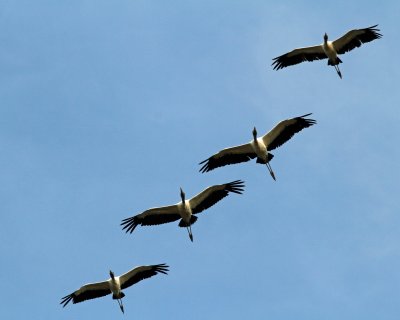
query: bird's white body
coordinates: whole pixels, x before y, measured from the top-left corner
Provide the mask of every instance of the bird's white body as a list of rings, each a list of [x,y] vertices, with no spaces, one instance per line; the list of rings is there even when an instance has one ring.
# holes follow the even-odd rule
[[[324,42],[322,46],[324,51],[328,58],[332,63],[335,63],[337,58],[337,53],[333,45],[332,41],[326,41],[328,42]]]
[[[121,277],[113,277],[115,278],[110,278],[108,281],[110,289],[114,296],[119,298],[121,294],[121,289],[120,280],[119,278]]]
[[[262,138],[257,138],[256,140],[252,140],[250,143],[250,144],[257,156],[259,158],[266,162],[267,160],[267,148]]]
[[[190,204],[191,203],[187,200],[185,200],[183,204],[183,202],[180,202],[177,204],[179,213],[182,219],[188,224],[190,223],[191,218],[192,214],[192,210]]]

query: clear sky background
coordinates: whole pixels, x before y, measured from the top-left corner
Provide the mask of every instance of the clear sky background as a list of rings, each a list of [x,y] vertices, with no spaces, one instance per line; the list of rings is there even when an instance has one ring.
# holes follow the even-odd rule
[[[398,40],[400,3],[396,1],[156,1],[142,0],[30,1],[0,0],[0,284],[0,308],[3,319],[307,319],[398,319],[400,312],[400,219],[399,82]],[[274,183],[265,167],[250,163],[223,168],[200,175],[198,163],[221,149],[250,141],[253,125],[263,134],[279,121],[311,112],[319,124],[301,132],[274,153],[272,165],[278,179]],[[180,186],[190,198],[208,186],[243,178],[247,184],[243,196],[233,194],[202,214],[193,228],[194,242],[190,243],[186,231],[174,223],[156,227],[138,227],[131,236],[121,231],[120,220],[152,207],[178,203]],[[342,81],[325,60],[272,71],[271,59],[297,47],[320,44],[326,31],[332,40],[351,29],[367,27],[378,23],[384,37],[342,56]],[[170,275],[159,275],[126,290],[124,317],[111,296],[61,308],[60,299],[84,284],[107,279],[110,268],[118,275],[139,264],[170,264]]]

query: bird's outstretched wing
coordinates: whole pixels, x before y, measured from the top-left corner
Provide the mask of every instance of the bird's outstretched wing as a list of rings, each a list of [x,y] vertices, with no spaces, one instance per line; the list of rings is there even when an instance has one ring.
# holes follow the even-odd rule
[[[121,288],[122,289],[124,289],[138,282],[147,278],[149,278],[159,273],[167,274],[169,266],[165,264],[157,264],[159,265],[140,266],[133,269],[127,272],[119,277]]]
[[[124,230],[128,233],[128,232],[132,233],[137,225],[148,226],[153,225],[157,225],[172,222],[180,219],[180,216],[177,205],[168,206],[148,209],[142,213],[132,217],[126,218],[122,220],[121,224]]]
[[[189,201],[193,215],[201,212],[212,206],[225,197],[231,192],[236,193],[241,195],[244,190],[244,182],[240,180],[236,180],[229,183],[219,185],[215,185],[207,188],[191,199]]]
[[[107,280],[102,282],[94,283],[84,285],[79,289],[69,295],[63,297],[60,303],[65,307],[71,300],[75,304],[86,300],[93,299],[105,296],[111,293]]]
[[[222,166],[234,164],[248,161],[255,158],[256,154],[253,149],[249,143],[241,145],[224,149],[215,154],[207,159],[199,163],[202,166],[199,171],[203,173],[207,172]]]
[[[272,65],[274,70],[278,70],[289,66],[298,64],[302,62],[309,61],[319,60],[327,58],[327,57],[323,50],[322,45],[314,46],[294,49],[292,51],[277,57],[273,59]]]
[[[333,45],[338,54],[343,54],[354,49],[354,48],[359,47],[364,43],[366,43],[382,37],[382,34],[379,33],[380,30],[376,28],[379,25],[375,25],[370,27],[362,29],[355,29],[348,32],[341,37],[333,41]]]
[[[315,124],[316,120],[304,118],[312,114],[311,113],[301,116],[290,119],[284,120],[278,123],[272,130],[262,137],[263,141],[267,147],[267,150],[271,151],[280,146],[286,142],[293,137],[293,135],[299,132],[305,128],[309,127]]]

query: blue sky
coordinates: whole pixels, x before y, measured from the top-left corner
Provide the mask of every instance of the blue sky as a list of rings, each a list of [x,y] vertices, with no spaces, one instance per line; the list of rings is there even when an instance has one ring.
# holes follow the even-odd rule
[[[152,319],[397,319],[400,311],[400,239],[398,102],[400,67],[391,52],[399,52],[398,37],[400,4],[396,1],[375,2],[265,1],[1,1],[0,6],[0,173],[2,180],[0,196],[1,310],[6,319],[104,319],[123,317],[116,303],[109,297],[60,308],[60,298],[87,283],[106,279],[110,268],[118,275],[137,265],[167,263],[171,274],[154,277],[126,290],[125,318]],[[199,162],[221,149],[250,141],[253,125],[262,135],[280,120],[311,112],[318,123],[275,151],[272,163],[278,182],[273,182],[265,167],[252,163],[222,168],[206,174],[198,174]],[[138,227],[132,235],[125,235],[119,226],[120,220],[153,207],[179,202],[179,186],[191,197],[209,185],[227,182],[241,178],[247,183],[243,196],[231,195],[201,215],[193,227],[194,243],[190,242],[185,231],[175,223],[152,228]],[[378,23],[384,37],[342,56],[342,81],[325,61],[304,64],[278,71],[271,70],[271,59],[294,48],[321,43],[325,31],[333,39],[354,28],[367,27]]]

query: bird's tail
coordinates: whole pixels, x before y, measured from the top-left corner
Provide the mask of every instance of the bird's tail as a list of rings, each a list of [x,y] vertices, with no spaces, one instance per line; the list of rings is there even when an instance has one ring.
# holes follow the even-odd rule
[[[336,59],[333,63],[329,58],[328,63],[328,65],[333,66],[337,65],[343,62],[342,61],[339,57],[336,57]]]
[[[274,155],[268,152],[267,156],[267,160],[265,162],[263,159],[259,158],[257,158],[256,163],[263,164],[265,164],[269,162],[273,159]]]
[[[188,225],[182,218],[179,223],[179,227],[188,227],[196,222],[198,218],[197,216],[192,215],[190,221],[190,222]]]
[[[112,295],[112,299],[117,300],[117,299],[121,299],[126,296],[125,295],[122,291],[121,291],[119,295],[118,296],[114,294]]]

